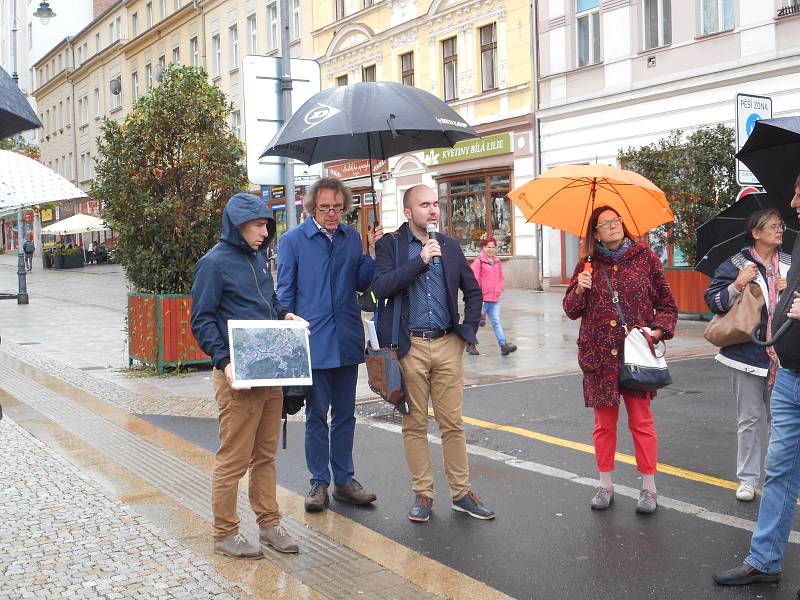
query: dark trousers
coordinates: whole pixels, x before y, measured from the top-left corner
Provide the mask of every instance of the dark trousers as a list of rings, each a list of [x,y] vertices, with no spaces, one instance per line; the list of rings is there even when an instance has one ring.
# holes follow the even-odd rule
[[[327,369],[313,369],[313,385],[307,397],[305,439],[305,455],[311,483],[319,482],[329,486],[331,482],[331,470],[335,484],[344,484],[354,477],[353,450],[353,442],[355,427],[355,396],[358,371],[357,365]],[[328,422],[329,410],[331,416],[329,427]]]
[[[24,256],[25,261],[25,266],[26,270],[31,271],[32,269],[32,262],[33,254],[31,253],[25,253]]]

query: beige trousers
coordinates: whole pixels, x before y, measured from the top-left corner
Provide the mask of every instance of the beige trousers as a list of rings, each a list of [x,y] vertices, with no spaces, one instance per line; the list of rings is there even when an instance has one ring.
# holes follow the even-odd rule
[[[249,500],[260,527],[270,527],[279,524],[280,516],[276,495],[276,475],[275,458],[278,447],[282,409],[282,389],[278,387],[261,387],[248,390],[231,390],[223,371],[214,368],[212,376],[214,395],[219,408],[219,427],[220,447],[216,453],[212,481],[213,536],[216,541],[237,533],[240,521],[237,510],[237,498],[239,481],[249,469]]]
[[[430,396],[434,414],[441,435],[444,465],[452,498],[457,501],[469,491],[469,470],[462,413],[463,395],[463,353],[466,343],[458,336],[452,333],[436,340],[427,340],[411,336],[411,349],[400,361],[408,394],[409,414],[403,417],[403,437],[405,454],[414,493],[434,498],[434,483],[427,436],[428,410],[428,400]]]

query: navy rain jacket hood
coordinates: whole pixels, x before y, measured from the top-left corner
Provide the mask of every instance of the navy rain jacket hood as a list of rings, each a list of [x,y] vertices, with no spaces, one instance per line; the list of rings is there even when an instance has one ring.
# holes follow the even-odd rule
[[[238,193],[230,198],[224,210],[222,232],[219,242],[197,262],[192,290],[192,303],[191,326],[192,332],[201,349],[211,357],[213,366],[223,370],[230,360],[228,344],[228,319],[258,320],[269,319],[283,319],[287,312],[280,304],[275,293],[272,277],[263,251],[275,235],[275,222],[271,210],[262,199],[252,194]],[[239,226],[254,219],[267,219],[268,235],[259,251],[255,251],[246,243],[239,230]]]

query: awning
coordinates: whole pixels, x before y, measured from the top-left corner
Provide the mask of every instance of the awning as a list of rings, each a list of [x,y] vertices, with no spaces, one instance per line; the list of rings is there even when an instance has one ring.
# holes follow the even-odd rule
[[[52,235],[67,235],[101,231],[108,230],[109,228],[102,219],[89,215],[79,213],[75,215],[41,229],[41,234]]]
[[[23,207],[61,201],[88,197],[85,193],[63,177],[41,163],[25,155],[9,151],[0,150],[0,214]]]

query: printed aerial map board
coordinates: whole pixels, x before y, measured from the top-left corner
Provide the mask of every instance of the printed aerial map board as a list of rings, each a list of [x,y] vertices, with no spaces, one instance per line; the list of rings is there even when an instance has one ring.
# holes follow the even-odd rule
[[[235,385],[255,387],[265,386],[308,385],[313,384],[307,328],[304,322],[276,320],[228,320],[230,355]]]

